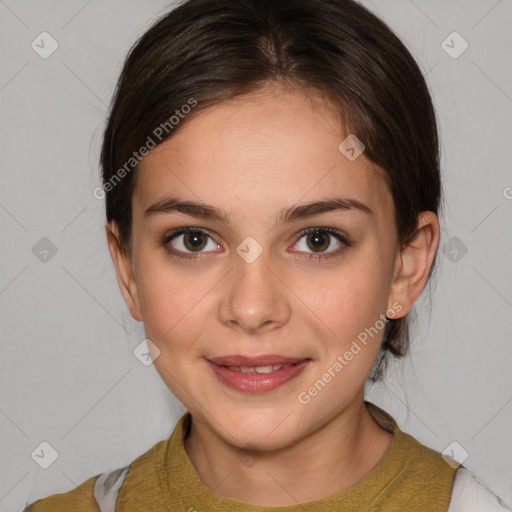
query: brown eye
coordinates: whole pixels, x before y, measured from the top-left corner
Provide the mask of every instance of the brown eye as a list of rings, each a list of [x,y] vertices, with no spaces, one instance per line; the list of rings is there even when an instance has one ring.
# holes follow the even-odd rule
[[[186,233],[183,238],[183,243],[186,248],[191,251],[201,250],[206,246],[207,240],[207,236],[200,232],[195,232],[191,233]]]
[[[343,234],[332,228],[318,228],[309,228],[303,231],[299,239],[294,245],[294,249],[307,254],[308,258],[320,258],[332,256],[341,252],[350,246],[348,239]]]
[[[329,248],[330,242],[330,237],[328,234],[321,232],[316,232],[307,235],[306,242],[309,248],[315,252],[319,251],[320,252],[324,251]]]
[[[209,252],[220,248],[220,246],[214,241],[210,235],[203,231],[198,229],[182,228],[166,236],[162,241],[163,245],[173,252],[176,253],[183,253],[185,254]]]

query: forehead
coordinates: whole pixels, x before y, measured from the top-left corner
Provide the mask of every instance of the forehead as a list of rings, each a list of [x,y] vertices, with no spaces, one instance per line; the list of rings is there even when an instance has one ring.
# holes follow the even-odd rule
[[[267,86],[256,92],[221,102],[198,113],[184,124],[176,134],[149,152],[139,165],[137,183],[134,193],[134,203],[141,209],[171,193],[217,206],[229,212],[244,208],[248,215],[279,210],[283,205],[341,195],[356,199],[369,205],[374,211],[389,208],[391,199],[383,178],[383,172],[363,155],[351,162],[337,147],[349,134],[343,131],[339,117],[317,96],[306,96],[300,92],[277,86]]]

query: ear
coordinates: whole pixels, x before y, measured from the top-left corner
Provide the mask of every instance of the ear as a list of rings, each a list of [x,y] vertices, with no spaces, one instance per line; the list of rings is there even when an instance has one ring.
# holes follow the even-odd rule
[[[431,267],[439,244],[440,230],[438,218],[434,212],[425,211],[418,214],[417,233],[413,240],[403,247],[397,255],[388,304],[388,309],[391,309],[394,303],[399,303],[402,307],[400,315],[393,318],[400,318],[406,315],[410,310],[426,284]]]
[[[105,227],[106,231],[107,241],[110,253],[115,267],[118,283],[122,294],[130,312],[133,318],[138,321],[142,321],[142,318],[137,289],[137,286],[132,267],[131,257],[121,250],[118,226],[115,221],[107,222]]]

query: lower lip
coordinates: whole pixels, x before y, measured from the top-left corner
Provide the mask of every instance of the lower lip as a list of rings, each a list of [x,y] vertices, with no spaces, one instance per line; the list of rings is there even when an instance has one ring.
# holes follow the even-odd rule
[[[218,365],[208,360],[206,360],[219,380],[224,384],[238,391],[250,393],[262,393],[271,391],[288,382],[295,378],[306,369],[306,368],[312,360],[308,359],[299,362],[289,367],[276,370],[270,373],[260,374],[255,372],[247,373],[231,370],[227,367]]]

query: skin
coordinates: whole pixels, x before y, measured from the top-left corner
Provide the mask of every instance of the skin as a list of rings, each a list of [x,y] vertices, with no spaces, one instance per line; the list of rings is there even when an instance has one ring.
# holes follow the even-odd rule
[[[397,240],[392,197],[384,181],[383,172],[363,155],[351,162],[337,148],[347,135],[322,99],[276,84],[267,84],[256,92],[211,106],[186,122],[174,136],[152,150],[141,162],[132,201],[133,222],[131,256],[120,251],[116,223],[106,224],[107,237],[122,294],[134,319],[144,322],[146,335],[160,351],[153,363],[166,385],[193,415],[191,434],[185,440],[185,449],[200,477],[217,495],[263,506],[286,506],[317,499],[343,491],[365,477],[381,461],[393,438],[374,421],[364,405],[364,384],[377,356],[382,337],[382,330],[306,405],[298,401],[299,392],[307,391],[348,348],[356,337],[398,303],[401,309],[394,318],[405,316],[425,286],[439,242],[439,222],[434,212],[422,212],[418,218],[418,236],[402,249]],[[238,392],[219,382],[204,359],[233,354],[257,355],[272,354],[313,359],[303,374],[273,391],[257,394]],[[371,215],[358,210],[336,210],[278,225],[275,218],[283,208],[340,196],[357,199],[374,211]],[[179,227],[204,227],[211,236],[197,259],[186,260],[170,254],[159,240]],[[174,212],[145,215],[145,209],[169,195],[210,205],[224,211],[230,224]],[[320,254],[332,254],[320,260],[310,237],[300,232],[308,227],[333,227],[348,236],[351,244],[336,254],[341,243],[325,232],[321,241],[331,242]],[[238,255],[235,248],[250,235],[264,248],[262,254],[250,264]],[[181,236],[166,245],[193,255]]]

